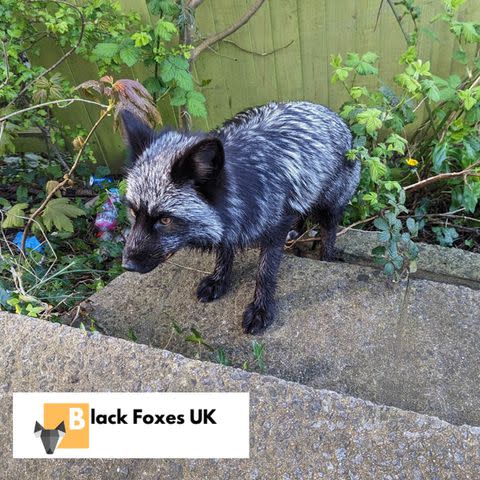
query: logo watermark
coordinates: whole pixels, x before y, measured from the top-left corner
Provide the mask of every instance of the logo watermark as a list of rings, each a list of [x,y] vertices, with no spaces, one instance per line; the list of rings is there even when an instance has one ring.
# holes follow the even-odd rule
[[[249,458],[249,393],[107,393],[85,392],[80,393],[14,393],[13,404],[13,457],[18,458],[162,458]]]

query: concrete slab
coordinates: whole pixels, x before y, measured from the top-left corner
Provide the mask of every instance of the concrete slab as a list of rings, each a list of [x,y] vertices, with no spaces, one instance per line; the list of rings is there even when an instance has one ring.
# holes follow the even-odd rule
[[[277,322],[256,339],[265,346],[266,373],[317,388],[325,388],[379,403],[438,416],[454,424],[480,425],[480,327],[480,292],[467,288],[420,280],[411,281],[408,293],[405,284],[390,285],[378,271],[369,268],[338,263],[331,264],[288,256],[282,263],[278,296],[279,313]],[[171,350],[192,358],[215,359],[215,353],[185,341],[185,337],[172,332],[172,319],[185,330],[194,326],[214,349],[223,348],[234,366],[240,366],[246,361],[253,366],[252,337],[242,334],[240,325],[243,308],[250,302],[253,290],[257,253],[250,250],[236,261],[233,288],[225,297],[211,304],[201,304],[194,296],[196,283],[212,268],[213,258],[190,253],[180,253],[169,263],[144,276],[129,273],[122,275],[83,305],[82,317],[87,324],[91,317],[109,335],[125,338],[136,337],[140,343]]]
[[[190,360],[175,354],[100,335],[90,336],[76,329],[14,315],[0,313],[0,437],[2,445],[0,456],[0,477],[7,480],[30,479],[90,479],[187,479],[330,479],[335,478],[362,479],[477,479],[480,475],[480,428],[458,427],[432,417],[383,406],[324,390],[319,391],[308,387],[274,378],[205,362]],[[11,415],[13,391],[251,391],[251,457],[247,460],[33,460],[12,459]]]
[[[480,254],[465,251],[460,249],[443,247],[424,243],[418,243],[419,251],[418,270],[414,277],[434,280],[439,282],[462,285],[475,289],[480,290]],[[371,254],[371,250],[378,245],[377,232],[351,230],[337,238],[337,246],[340,258],[347,262],[373,266],[373,260]]]

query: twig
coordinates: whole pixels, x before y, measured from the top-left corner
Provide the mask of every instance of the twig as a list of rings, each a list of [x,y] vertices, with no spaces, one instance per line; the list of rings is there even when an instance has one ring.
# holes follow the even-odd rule
[[[387,0],[388,3],[392,11],[406,41],[408,45],[410,41],[410,39],[402,24],[402,18],[397,14],[393,0]]]
[[[3,59],[4,59],[5,71],[5,75],[6,75],[5,79],[0,86],[0,90],[1,89],[6,85],[8,84],[10,77],[10,71],[9,67],[8,54],[6,48],[6,40],[2,39]]]
[[[297,238],[292,240],[292,241],[286,243],[286,247],[287,249],[291,249],[298,243],[303,243],[303,237],[304,237],[311,231],[316,229],[319,225],[317,224],[316,223],[313,227],[307,230]]]
[[[230,35],[239,29],[248,22],[251,17],[256,13],[266,0],[256,0],[249,10],[239,19],[231,25],[226,29],[207,38],[203,41],[196,47],[192,50],[190,58],[190,62],[193,63],[202,52],[214,44],[222,40]]]
[[[477,227],[468,227],[460,225],[447,223],[447,221],[442,221],[439,220],[435,221],[430,222],[435,225],[441,225],[446,226],[451,225],[453,228],[464,231],[478,234],[480,233],[480,229]]]
[[[268,52],[258,52],[250,50],[247,49],[230,40],[223,39],[222,42],[231,44],[243,51],[251,54],[264,57],[275,53],[279,51],[287,48],[294,43],[295,40],[292,40],[285,45],[282,46],[272,50]]]
[[[384,3],[384,0],[381,0],[377,13],[376,20],[374,28],[374,33],[377,29],[378,25],[382,8]]]
[[[205,271],[197,269],[190,267],[184,265],[178,264],[168,259],[166,263],[173,265],[180,268],[188,270],[206,274],[211,274],[212,272]]]
[[[467,168],[459,172],[444,173],[422,180],[418,182],[405,187],[404,190],[407,192],[415,191],[423,188],[433,183],[443,180],[451,178],[472,176],[476,176],[480,177],[480,172],[474,172],[473,169],[480,165],[480,160],[471,165]]]
[[[28,111],[40,108],[48,105],[57,104],[59,105],[65,103],[67,104],[63,107],[58,108],[64,108],[70,105],[74,102],[82,102],[92,104],[99,106],[103,108],[108,108],[108,106],[95,101],[79,98],[72,98],[70,99],[54,100],[34,105],[30,107],[15,111],[0,118],[0,123],[10,118]]]
[[[379,215],[375,215],[366,219],[358,221],[352,224],[347,227],[343,228],[340,232],[337,233],[337,237],[338,237],[345,234],[348,231],[359,225],[367,223],[372,221],[379,217]]]
[[[64,176],[64,180],[56,185],[48,194],[40,205],[33,213],[28,220],[23,233],[20,250],[25,253],[25,242],[32,224],[37,216],[43,211],[45,207],[58,190],[65,186],[70,180],[71,176],[77,167],[86,146],[98,126],[102,121],[110,112],[113,108],[112,103],[104,110],[87,135],[78,152],[74,162],[69,171]]]
[[[83,39],[85,24],[85,19],[81,9],[77,6],[64,0],[45,0],[46,2],[50,2],[67,5],[75,10],[79,16],[81,21],[79,37],[76,44],[69,49],[65,54],[52,65],[47,69],[41,73],[34,79],[24,86],[20,92],[17,95],[8,105],[9,106],[15,103],[15,101],[23,95],[33,84],[56,68],[68,58],[80,45]]]

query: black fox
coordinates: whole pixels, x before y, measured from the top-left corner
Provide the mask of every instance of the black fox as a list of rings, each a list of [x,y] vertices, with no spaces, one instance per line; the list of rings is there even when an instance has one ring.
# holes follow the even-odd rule
[[[124,249],[123,264],[125,269],[142,273],[150,271],[182,247],[213,249],[217,253],[214,272],[202,280],[197,289],[198,300],[207,302],[217,299],[228,290],[235,251],[252,246],[260,246],[260,257],[253,302],[245,309],[242,326],[245,333],[258,333],[274,320],[274,295],[278,270],[286,237],[292,225],[310,215],[321,225],[323,236],[323,259],[332,261],[338,223],[359,182],[360,162],[346,159],[345,154],[351,148],[352,134],[339,116],[323,106],[307,102],[272,103],[241,112],[218,129],[207,133],[188,133],[171,130],[153,131],[130,112],[124,111],[122,115],[124,130],[134,162],[128,173],[126,198],[129,205],[133,224]]]

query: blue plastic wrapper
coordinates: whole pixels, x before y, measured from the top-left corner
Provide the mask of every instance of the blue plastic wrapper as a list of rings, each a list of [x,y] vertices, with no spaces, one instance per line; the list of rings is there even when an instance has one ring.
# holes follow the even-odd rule
[[[91,177],[90,175],[89,184],[91,186],[100,185],[100,186],[104,183],[112,183],[113,180],[111,178],[107,177],[96,177],[92,175]]]
[[[44,253],[44,249],[42,245],[39,241],[35,236],[30,236],[26,238],[25,247],[34,251],[36,251],[40,253]],[[18,232],[14,238],[13,242],[20,250],[23,234],[23,232]]]

